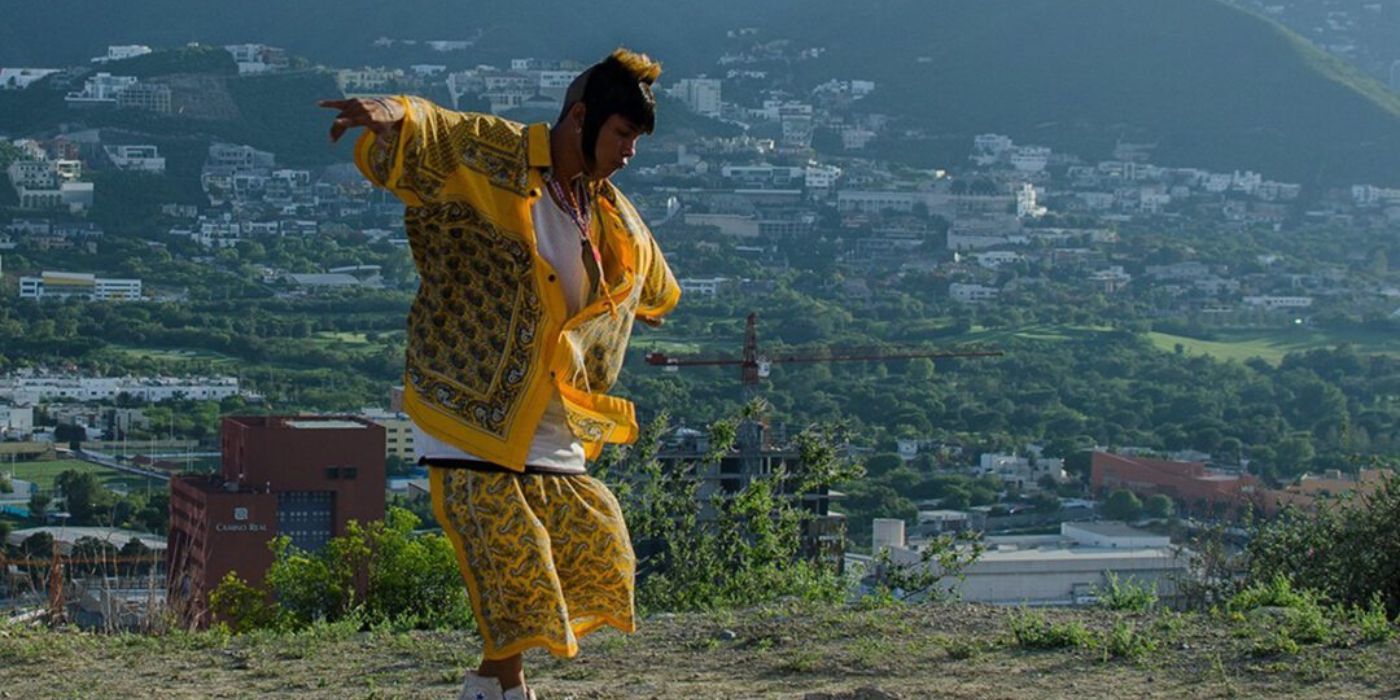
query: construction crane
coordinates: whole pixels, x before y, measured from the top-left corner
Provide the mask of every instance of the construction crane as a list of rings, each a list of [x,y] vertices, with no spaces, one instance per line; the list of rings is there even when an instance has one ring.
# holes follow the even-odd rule
[[[1001,356],[1002,352],[998,350],[942,351],[918,350],[902,351],[856,350],[845,353],[825,355],[807,355],[791,354],[771,356],[760,354],[757,343],[756,322],[756,313],[750,312],[747,317],[742,358],[713,358],[673,357],[660,352],[651,352],[645,356],[645,361],[650,365],[663,367],[666,371],[677,371],[683,366],[740,366],[745,402],[756,398],[759,380],[769,375],[772,364],[865,361],[879,361],[897,359],[938,359]]]
[[[660,352],[651,352],[644,357],[648,364],[661,367],[667,371],[677,371],[682,367],[705,366],[740,366],[745,405],[758,398],[759,380],[769,375],[772,364],[865,361],[879,361],[895,359],[935,359],[1003,356],[1000,350],[939,351],[925,350],[891,351],[871,350],[857,350],[827,355],[811,355],[789,354],[771,356],[760,354],[757,341],[756,313],[750,312],[747,317],[742,358],[673,357]],[[759,422],[747,418],[740,424],[737,436],[743,468],[746,475],[757,474],[762,441]]]

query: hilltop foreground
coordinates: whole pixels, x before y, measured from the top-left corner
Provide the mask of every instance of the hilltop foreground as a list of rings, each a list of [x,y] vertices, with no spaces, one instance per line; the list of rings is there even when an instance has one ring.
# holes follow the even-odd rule
[[[1278,652],[1267,615],[1233,620],[1166,612],[1135,614],[1088,610],[1037,613],[962,604],[864,609],[792,604],[739,612],[652,617],[632,637],[605,630],[585,640],[583,653],[571,662],[533,654],[526,659],[529,677],[543,699],[760,697],[817,699],[960,698],[1392,698],[1400,696],[1400,642],[1364,643],[1350,626],[1336,625],[1330,642],[1302,645],[1296,653]],[[463,670],[476,664],[480,643],[467,633],[358,631],[347,625],[328,625],[297,634],[105,636],[0,625],[0,698],[454,698]],[[1055,647],[1077,623],[1088,633],[1073,646],[1035,650],[1030,647]]]

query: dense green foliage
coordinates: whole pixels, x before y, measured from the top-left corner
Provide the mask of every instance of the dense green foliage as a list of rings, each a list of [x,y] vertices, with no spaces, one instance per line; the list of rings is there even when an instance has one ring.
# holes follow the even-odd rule
[[[1378,490],[1368,496],[1345,497],[1326,502],[1312,514],[1289,511],[1275,521],[1261,526],[1249,544],[1248,553],[1251,580],[1278,586],[1277,581],[1304,587],[1331,602],[1351,606],[1366,606],[1376,594],[1392,616],[1400,614],[1400,528],[1400,477],[1392,477]]]
[[[696,496],[702,480],[696,478],[700,465],[714,463],[733,448],[740,420],[720,421],[711,427],[710,452],[694,461],[665,463],[656,458],[666,420],[664,415],[651,424],[644,435],[625,457],[594,471],[616,491],[638,556],[637,603],[644,610],[696,610],[750,605],[787,596],[809,599],[839,600],[846,592],[832,562],[802,553],[802,526],[813,517],[802,505],[799,495],[822,490],[857,473],[854,466],[838,458],[831,435],[815,430],[798,437],[799,462],[793,467],[749,481],[735,494],[718,493],[706,503]]]
[[[317,622],[353,618],[367,625],[388,624],[401,628],[460,628],[470,626],[470,607],[452,548],[443,534],[414,535],[420,519],[405,510],[390,507],[385,520],[367,524],[352,522],[346,534],[332,539],[321,552],[306,552],[293,547],[285,535],[270,543],[276,558],[265,577],[265,590],[249,585],[235,574],[225,578],[210,596],[211,612],[238,632],[265,627],[287,630],[302,629]]]
[[[193,74],[238,75],[237,65],[229,52],[217,46],[188,45],[121,60],[107,62],[102,69],[115,75],[128,75],[143,79],[152,77],[176,74]]]

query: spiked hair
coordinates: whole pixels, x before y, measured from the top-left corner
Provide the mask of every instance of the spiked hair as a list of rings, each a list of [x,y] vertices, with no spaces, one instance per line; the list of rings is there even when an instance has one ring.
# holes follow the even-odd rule
[[[581,102],[586,106],[582,135],[586,164],[591,168],[594,163],[594,149],[603,124],[615,113],[631,121],[649,135],[655,129],[655,99],[651,88],[662,71],[661,64],[646,55],[633,52],[624,48],[619,48],[606,58],[583,72],[572,82],[567,90],[559,120],[563,121],[573,104]]]

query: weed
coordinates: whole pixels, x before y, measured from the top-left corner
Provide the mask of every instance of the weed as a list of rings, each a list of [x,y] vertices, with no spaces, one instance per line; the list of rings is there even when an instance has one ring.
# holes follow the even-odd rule
[[[1238,696],[1239,692],[1224,665],[1219,652],[1217,651],[1212,660],[1212,670],[1219,678],[1220,683],[1223,687],[1223,695],[1228,698],[1233,698]]]
[[[1256,638],[1250,653],[1257,657],[1265,657],[1283,655],[1296,655],[1299,651],[1301,646],[1288,633],[1285,628],[1277,627],[1265,631]]]
[[[1147,612],[1156,606],[1158,599],[1155,583],[1149,587],[1133,579],[1120,580],[1116,573],[1111,571],[1106,573],[1107,585],[1096,590],[1100,605],[1108,609],[1118,611]]]
[[[1023,609],[1012,614],[1010,624],[1013,637],[1016,645],[1029,649],[1051,649],[1085,647],[1092,645],[1091,633],[1083,624],[1076,621],[1064,623],[1052,623],[1040,612]]]
[[[976,640],[966,640],[957,639],[946,642],[945,649],[949,658],[960,661],[974,659],[980,656],[987,650],[985,644]]]
[[[1377,643],[1389,641],[1397,636],[1396,626],[1388,619],[1385,607],[1380,593],[1375,591],[1368,607],[1354,606],[1350,611],[1351,622],[1359,628],[1362,641],[1366,643]]]
[[[797,674],[805,674],[815,672],[820,665],[822,657],[815,649],[798,649],[792,653],[779,665],[779,669],[785,672]]]
[[[1122,658],[1137,662],[1142,660],[1158,648],[1158,642],[1148,635],[1138,631],[1135,623],[1119,619],[1115,621],[1113,628],[1105,633],[1103,644],[1103,653],[1105,662],[1110,658]]]
[[[1227,601],[1227,611],[1234,613],[1241,613],[1264,607],[1292,608],[1306,604],[1310,595],[1305,591],[1294,589],[1289,579],[1280,573],[1266,583],[1256,584],[1242,590]]]

